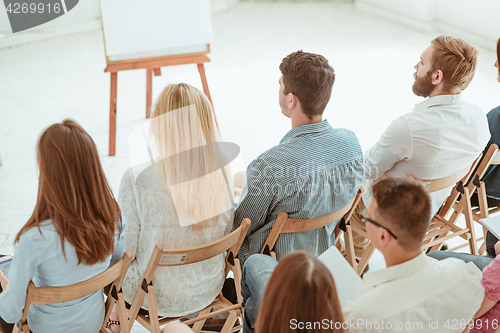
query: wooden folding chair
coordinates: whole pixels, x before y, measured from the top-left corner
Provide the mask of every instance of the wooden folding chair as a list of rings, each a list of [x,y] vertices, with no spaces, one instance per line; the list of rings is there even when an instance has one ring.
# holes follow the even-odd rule
[[[432,217],[429,228],[422,245],[422,250],[429,250],[434,251],[438,250],[443,246],[445,241],[455,237],[460,237],[469,242],[470,250],[472,254],[477,254],[476,239],[470,205],[470,198],[476,187],[473,183],[468,181],[472,179],[473,173],[482,155],[480,155],[472,164],[459,172],[451,176],[435,180],[420,180],[430,193],[444,189],[455,184],[451,192],[440,211]],[[456,223],[460,214],[464,214],[466,222],[466,228],[459,228]],[[469,182],[468,186],[464,185]]]
[[[489,207],[488,204],[486,192],[486,187],[484,183],[483,178],[487,170],[490,165],[496,165],[500,164],[500,152],[498,147],[496,144],[492,144],[488,149],[471,179],[472,179],[473,184],[476,188],[479,206],[472,208],[472,216],[473,220],[479,223],[479,219],[487,218],[491,214],[496,213],[500,211],[500,207]],[[487,230],[483,225],[483,234],[484,236],[483,243],[478,251],[479,254],[484,254],[486,247],[486,241],[485,237]]]
[[[428,232],[425,237],[422,250],[426,250],[430,247],[441,247],[444,242],[451,238],[459,236],[469,241],[472,247],[472,238],[470,230],[473,230],[470,222],[467,228],[461,229],[455,225],[458,215],[463,212],[463,206],[466,200],[461,199],[460,203],[455,203],[455,205],[451,205],[452,202],[456,201],[461,193],[465,193],[463,184],[469,179],[480,158],[479,156],[472,165],[465,168],[453,175],[439,179],[433,180],[417,180],[421,181],[428,192],[435,192],[449,187],[455,185],[443,208],[432,219]],[[375,250],[371,242],[367,246],[362,256],[357,264],[356,269],[361,276]],[[352,244],[352,232],[359,234],[368,239],[367,231],[355,226],[351,226],[351,231],[346,233]],[[456,209],[453,216],[448,220],[444,219],[446,215],[452,208]],[[466,197],[471,198],[467,193]],[[453,232],[449,236],[448,232]],[[362,201],[358,204],[363,205]]]
[[[354,261],[356,263],[353,267],[357,272],[361,276],[364,272],[364,271],[367,266],[369,261],[375,250],[371,242],[369,242],[362,255],[358,262]],[[368,235],[366,230],[362,229],[355,225],[350,225],[349,220],[343,237],[349,240],[346,240],[346,244],[354,244],[353,237],[353,233],[356,233],[362,236],[366,239],[368,239]],[[358,203],[360,213],[366,208],[364,203],[362,199]],[[352,210],[354,211],[355,206]],[[351,250],[354,251],[354,249]]]
[[[362,186],[351,202],[339,210],[328,215],[308,220],[304,220],[295,218],[289,218],[287,211],[281,211],[278,215],[270,232],[260,252],[260,253],[270,255],[276,259],[276,255],[273,250],[280,234],[302,232],[317,229],[325,226],[341,219],[335,229],[335,243],[340,242],[341,229],[344,233],[344,238],[348,262],[356,269],[356,264],[352,239],[352,234],[350,238],[346,234],[351,232],[351,227],[348,223],[354,211],[354,209],[358,204],[364,191]]]
[[[98,291],[111,284],[105,305],[105,314],[103,323],[100,330],[101,333],[107,333],[106,329],[106,325],[114,305],[116,302],[118,308],[120,323],[122,332],[126,333],[130,333],[130,327],[127,320],[127,316],[124,298],[121,289],[122,284],[132,258],[131,252],[126,251],[122,259],[117,263],[103,272],[92,278],[82,282],[68,286],[60,287],[36,287],[32,281],[28,285],[26,300],[21,320],[23,332],[30,332],[27,320],[28,313],[30,305],[60,303],[80,298],[91,294]],[[13,333],[21,333],[16,324],[14,325]]]
[[[165,250],[161,244],[157,244],[154,249],[133,302],[129,311],[129,327],[136,320],[150,332],[160,333],[160,327],[170,322],[195,315],[196,317],[182,322],[187,325],[194,324],[193,329],[195,333],[199,333],[207,319],[229,311],[229,315],[221,331],[223,333],[234,332],[242,329],[242,325],[234,327],[236,320],[242,318],[241,269],[239,261],[236,257],[250,226],[250,219],[244,219],[239,227],[230,234],[216,241],[203,245],[189,248]],[[233,271],[237,297],[237,304],[233,304],[224,297],[221,292],[209,306],[192,314],[180,317],[159,318],[157,311],[152,278],[157,267],[185,265],[203,261],[226,252],[224,278],[225,279],[229,271]],[[148,307],[148,315],[138,314],[145,297]]]

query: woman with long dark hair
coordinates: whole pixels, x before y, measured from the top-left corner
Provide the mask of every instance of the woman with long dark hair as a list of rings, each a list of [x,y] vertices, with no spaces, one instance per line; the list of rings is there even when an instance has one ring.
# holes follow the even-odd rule
[[[37,287],[50,286],[65,286],[84,281],[102,272],[108,268],[114,247],[115,239],[121,228],[121,213],[107,182],[94,141],[80,125],[70,119],[49,126],[40,136],[37,146],[37,158],[39,173],[39,183],[37,201],[32,215],[16,236],[16,246],[8,278],[0,272],[0,282],[3,290],[0,294],[0,326],[4,333],[11,333],[14,323],[20,320],[24,306],[28,284],[32,280]],[[95,333],[99,331],[104,317],[104,305],[102,291],[79,299],[63,303],[31,306],[28,315],[28,322],[32,331],[36,333],[80,332],[85,333]]]
[[[319,259],[305,252],[294,252],[286,256],[279,261],[268,282],[263,295],[255,326],[255,333],[299,333],[304,332],[341,333],[345,332],[343,325],[344,321],[333,278],[329,270]]]

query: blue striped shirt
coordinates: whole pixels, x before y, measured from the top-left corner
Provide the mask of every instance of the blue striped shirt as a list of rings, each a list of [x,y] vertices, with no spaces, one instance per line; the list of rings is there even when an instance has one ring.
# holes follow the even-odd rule
[[[301,125],[290,130],[278,145],[263,153],[250,164],[247,169],[245,182],[235,214],[234,228],[238,227],[244,218],[251,219],[251,226],[240,250],[239,257],[242,263],[251,255],[260,251],[280,211],[286,211],[291,218],[310,219],[330,214],[342,208],[353,199],[361,185],[364,174],[362,152],[356,135],[350,130],[333,127],[325,120],[318,123]],[[337,222],[322,228],[305,232],[280,235],[274,249],[279,259],[288,253],[297,250],[304,250],[317,256],[334,244],[334,229]]]

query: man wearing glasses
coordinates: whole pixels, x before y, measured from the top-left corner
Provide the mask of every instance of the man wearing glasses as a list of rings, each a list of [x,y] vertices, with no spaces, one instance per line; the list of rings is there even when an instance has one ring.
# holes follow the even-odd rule
[[[343,308],[346,322],[354,325],[349,326],[353,332],[463,332],[465,327],[455,323],[467,323],[474,315],[481,305],[484,292],[479,280],[463,261],[452,259],[432,263],[421,250],[422,243],[430,222],[431,214],[431,197],[419,182],[407,178],[385,177],[372,186],[373,197],[362,220],[366,225],[368,237],[374,247],[382,253],[388,268],[363,275],[363,289],[368,290],[362,297],[351,303],[346,304]]]

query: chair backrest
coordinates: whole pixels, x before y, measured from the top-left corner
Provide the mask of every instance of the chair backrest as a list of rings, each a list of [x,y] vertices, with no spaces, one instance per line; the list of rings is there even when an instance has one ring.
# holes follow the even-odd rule
[[[93,293],[111,284],[111,287],[108,296],[109,302],[106,303],[106,313],[104,326],[108,319],[112,309],[112,305],[116,302],[118,297],[117,294],[121,289],[122,283],[132,258],[131,252],[125,252],[122,259],[117,263],[103,272],[94,277],[82,282],[68,286],[60,287],[36,287],[32,281],[28,285],[26,300],[21,321],[24,332],[29,332],[29,328],[27,322],[27,318],[30,305],[37,304],[51,304],[64,302],[80,298]],[[112,304],[110,298],[115,300]]]
[[[148,286],[152,285],[152,280],[155,271],[158,266],[175,266],[191,264],[209,259],[227,251],[225,259],[226,263],[224,279],[228,272],[234,268],[239,262],[236,257],[250,226],[250,220],[246,217],[239,227],[231,233],[220,239],[203,245],[188,248],[176,249],[164,249],[162,244],[156,244],[143,276],[141,284],[133,300],[129,313],[129,320],[130,326],[134,322],[142,305],[144,297],[148,292]]]
[[[277,241],[280,234],[287,233],[294,233],[307,231],[317,229],[325,226],[343,218],[344,218],[344,223],[349,220],[352,214],[353,210],[357,205],[361,199],[364,189],[365,188],[361,187],[355,197],[346,205],[337,211],[327,215],[313,219],[305,220],[288,217],[288,213],[284,211],[281,211],[275,221],[267,239],[266,240],[262,248],[261,253],[268,254],[272,251]]]
[[[472,179],[473,173],[481,158],[483,154],[480,154],[471,165],[465,168],[453,175],[439,179],[433,180],[425,180],[414,178],[422,182],[429,192],[434,192],[446,188],[455,184],[455,185],[450,194],[444,203],[444,206],[440,210],[438,214],[443,217],[450,211],[455,204],[459,196],[464,193],[463,188],[468,181]],[[472,194],[473,193],[472,188],[470,188]]]
[[[157,244],[155,248],[161,249],[161,256],[157,266],[174,266],[190,264],[206,260],[228,251],[227,256],[229,256],[231,252],[235,258],[250,226],[250,222],[249,219],[244,219],[240,227],[228,235],[218,240],[202,245],[194,247],[181,249],[163,249],[162,244]]]
[[[470,176],[473,171],[475,164],[474,162],[473,165],[468,166],[456,173],[452,175],[443,178],[432,180],[426,180],[414,178],[421,182],[428,192],[430,193],[438,191],[455,185],[460,181],[465,182]]]
[[[489,164],[492,165],[496,165],[500,164],[500,152],[498,151],[498,147],[495,143],[496,149],[495,154],[493,156]]]
[[[495,144],[491,144],[481,160],[479,165],[474,172],[474,174],[471,179],[476,187],[479,187],[479,182],[483,177],[487,170],[490,165],[500,164],[500,154],[499,147]]]
[[[499,149],[496,144],[492,144],[484,155],[484,158],[480,159],[483,155],[481,153],[472,165],[471,170],[471,176],[463,178],[467,180],[458,183],[439,212],[440,217],[445,217],[453,208],[457,209],[455,215],[459,215],[462,213],[463,209],[457,205],[457,200],[459,196],[464,194],[464,187],[466,183],[467,185],[469,196],[475,193],[476,188],[480,188],[480,182],[487,170],[493,159],[497,159],[497,153]]]

